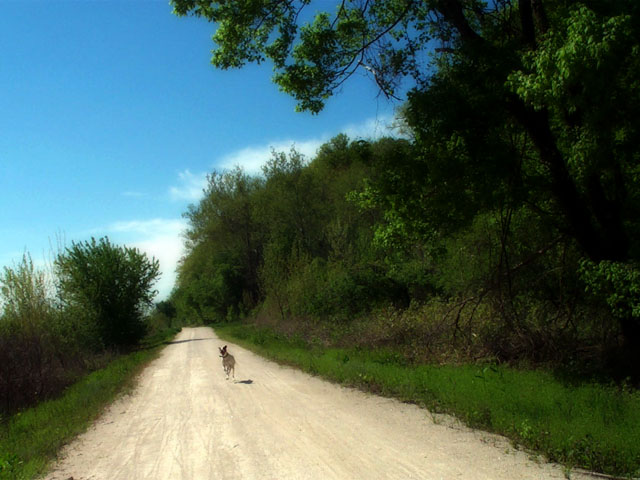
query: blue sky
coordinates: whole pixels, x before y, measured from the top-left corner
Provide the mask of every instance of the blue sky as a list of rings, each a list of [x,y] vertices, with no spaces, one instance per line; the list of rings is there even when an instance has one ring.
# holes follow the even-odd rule
[[[0,261],[0,266],[12,266],[28,251],[36,264],[44,264],[62,245],[107,235],[114,243],[135,246],[160,260],[163,275],[157,287],[164,298],[173,286],[176,263],[182,254],[183,211],[200,198],[206,174],[239,165],[256,174],[272,149],[288,151],[292,144],[311,157],[320,144],[341,132],[361,138],[386,134],[397,105],[380,96],[373,80],[363,75],[353,77],[319,115],[294,112],[295,102],[271,83],[271,66],[248,66],[241,70],[219,71],[210,66],[211,37],[214,26],[201,19],[175,17],[166,0],[84,0],[68,1],[0,0]],[[333,2],[319,2],[329,8]]]

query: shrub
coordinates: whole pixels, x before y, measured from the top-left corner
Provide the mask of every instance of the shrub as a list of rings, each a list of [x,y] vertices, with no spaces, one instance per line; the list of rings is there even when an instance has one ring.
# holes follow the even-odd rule
[[[75,348],[68,348],[76,343],[77,336],[82,330],[69,327],[62,312],[55,308],[46,272],[35,268],[29,255],[25,254],[21,262],[13,268],[5,267],[0,279],[3,310],[0,320],[0,411],[10,411],[35,403],[56,393],[68,384],[80,367]]]

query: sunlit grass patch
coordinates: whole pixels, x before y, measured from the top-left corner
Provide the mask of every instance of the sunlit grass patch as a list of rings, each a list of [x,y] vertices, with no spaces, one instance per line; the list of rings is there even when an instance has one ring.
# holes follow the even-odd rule
[[[102,369],[88,375],[70,387],[58,398],[47,401],[10,417],[0,424],[0,479],[15,480],[30,479],[43,473],[49,463],[63,446],[87,427],[119,393],[131,385],[134,378],[146,364],[156,356],[161,345],[176,334],[177,330],[168,330],[162,335],[158,335],[144,343],[144,348],[118,358]]]
[[[505,435],[516,444],[544,454],[549,460],[604,473],[638,477],[640,473],[640,392],[615,386],[596,383],[568,384],[559,380],[551,372],[524,370],[495,365],[411,365],[391,350],[342,349],[303,344],[299,338],[293,340],[262,327],[235,324],[216,327],[217,334],[223,338],[234,341],[278,362],[296,366],[307,372],[341,383],[425,406],[433,411],[451,413],[472,426]]]

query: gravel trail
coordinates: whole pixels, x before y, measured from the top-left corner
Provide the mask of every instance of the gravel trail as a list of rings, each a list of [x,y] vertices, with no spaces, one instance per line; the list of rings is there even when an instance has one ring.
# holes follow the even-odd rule
[[[279,366],[229,342],[228,350],[236,359],[236,379],[226,381],[217,349],[224,344],[209,327],[184,329],[142,373],[133,392],[115,402],[90,429],[67,447],[46,478],[50,480],[112,480],[299,479],[338,480],[419,479],[429,480],[471,479],[476,480],[565,479],[563,468],[532,460],[527,454],[515,450],[501,437],[468,429],[448,417],[431,415],[425,409],[331,384],[293,369]],[[573,473],[571,479],[585,479],[590,477]]]

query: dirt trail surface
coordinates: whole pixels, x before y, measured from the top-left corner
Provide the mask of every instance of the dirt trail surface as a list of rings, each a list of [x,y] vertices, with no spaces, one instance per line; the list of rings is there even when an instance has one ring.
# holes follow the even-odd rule
[[[560,467],[532,461],[526,453],[515,451],[500,437],[470,430],[445,417],[436,420],[424,409],[338,386],[265,360],[231,343],[228,350],[236,359],[236,380],[225,380],[217,348],[223,344],[210,328],[189,328],[183,330],[143,372],[134,391],[113,404],[88,431],[67,447],[60,460],[46,478],[52,480],[116,480],[167,479],[176,480],[231,479],[340,479],[446,479],[565,479]],[[589,478],[572,473],[571,479]]]

